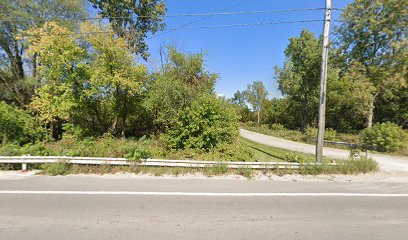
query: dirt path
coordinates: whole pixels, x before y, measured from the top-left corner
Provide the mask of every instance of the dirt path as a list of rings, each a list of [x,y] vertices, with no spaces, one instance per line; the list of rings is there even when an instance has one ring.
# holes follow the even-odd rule
[[[243,129],[240,130],[240,135],[245,138],[258,143],[266,145],[294,151],[302,152],[311,154],[315,154],[315,146],[310,144],[302,143],[271,136],[258,133],[250,131]],[[369,154],[369,158],[370,157],[377,161],[381,169],[382,170],[388,172],[404,172],[408,173],[408,157],[396,156],[380,154]],[[349,155],[349,151],[347,150],[324,147],[324,156],[339,159],[346,159]]]

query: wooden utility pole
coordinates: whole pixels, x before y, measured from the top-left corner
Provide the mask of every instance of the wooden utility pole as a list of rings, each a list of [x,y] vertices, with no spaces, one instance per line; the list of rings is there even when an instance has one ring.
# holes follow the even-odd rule
[[[330,28],[331,10],[331,0],[326,0],[325,18],[324,22],[323,35],[322,63],[321,66],[321,78],[319,111],[318,122],[318,134],[316,142],[316,161],[321,162],[323,155],[323,147],[325,127],[325,122],[326,100],[326,96],[327,74],[327,65],[328,57],[329,37]]]

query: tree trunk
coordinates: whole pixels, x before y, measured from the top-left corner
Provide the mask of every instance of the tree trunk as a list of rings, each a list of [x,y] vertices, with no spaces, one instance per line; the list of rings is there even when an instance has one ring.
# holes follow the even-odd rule
[[[258,111],[257,114],[257,122],[259,125],[260,121],[260,111]]]
[[[125,138],[125,133],[126,119],[126,114],[124,114],[122,118],[122,122],[121,135],[122,138]]]
[[[37,53],[34,53],[34,55],[32,61],[32,75],[34,79],[35,80],[37,76]],[[37,89],[38,88],[41,86],[41,81],[39,77],[36,82],[35,88]]]
[[[371,128],[373,124],[374,108],[374,100],[370,103],[369,110],[367,117],[367,128]]]

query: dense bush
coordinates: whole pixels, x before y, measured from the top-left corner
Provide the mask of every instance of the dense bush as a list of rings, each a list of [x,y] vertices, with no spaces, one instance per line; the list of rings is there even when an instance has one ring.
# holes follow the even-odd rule
[[[278,123],[274,123],[270,125],[270,128],[273,130],[278,131],[285,130],[285,128],[282,124]]]
[[[406,135],[404,131],[401,127],[394,123],[386,122],[387,123],[375,124],[373,127],[365,129],[363,132],[363,145],[373,146],[376,150],[384,152],[391,152],[396,151],[400,149],[404,146],[405,138],[406,140]]]
[[[55,162],[57,163],[42,164],[41,167],[45,174],[47,174],[53,176],[59,175],[63,175],[67,174],[70,168],[70,166],[68,163],[64,162]]]
[[[0,102],[0,143],[15,142],[22,144],[27,143],[33,141],[37,139],[41,136],[41,130],[36,123],[35,119],[25,112],[17,108],[7,104],[3,102]]]
[[[307,142],[311,142],[316,140],[318,132],[318,130],[317,128],[309,127],[309,126],[305,128],[305,137]],[[336,141],[337,139],[337,134],[336,130],[335,130],[328,128],[329,129],[325,129],[324,138],[324,140],[332,141]]]
[[[136,161],[149,158],[151,157],[151,155],[150,151],[146,148],[142,146],[138,146],[137,148],[132,151],[131,151],[125,156],[130,160],[136,160]]]
[[[166,137],[169,147],[176,149],[184,149],[189,148],[209,150],[223,143],[233,142],[237,137],[239,133],[238,117],[235,111],[229,103],[225,100],[217,98],[213,95],[203,94],[194,101],[190,107],[180,111],[175,127],[166,134]]]

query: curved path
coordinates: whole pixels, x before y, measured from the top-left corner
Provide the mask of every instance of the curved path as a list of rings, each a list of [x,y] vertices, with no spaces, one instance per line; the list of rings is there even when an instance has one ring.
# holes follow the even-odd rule
[[[250,131],[244,129],[240,129],[240,135],[247,139],[261,144],[275,147],[289,150],[312,154],[315,154],[315,145],[297,142],[262,134]],[[381,170],[389,172],[408,172],[408,157],[396,156],[380,154],[369,154],[369,157],[377,161],[381,169]],[[345,159],[349,157],[349,152],[348,150],[324,147],[324,156],[332,158],[341,159]]]

